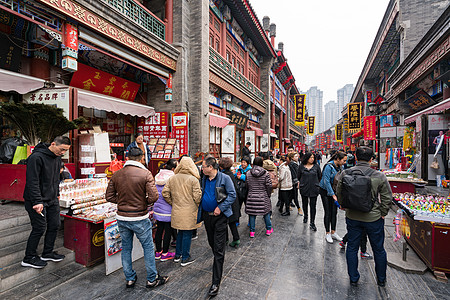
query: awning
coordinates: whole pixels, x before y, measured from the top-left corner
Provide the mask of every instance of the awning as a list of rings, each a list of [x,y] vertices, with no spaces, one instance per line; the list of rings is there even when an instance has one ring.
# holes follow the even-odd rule
[[[404,122],[407,124],[414,122],[423,115],[426,114],[438,113],[446,110],[450,109],[450,98],[449,98],[445,100],[428,108],[420,112],[414,114],[406,118]]]
[[[136,103],[129,101],[123,100],[108,96],[95,93],[80,89],[77,89],[78,93],[78,105],[89,108],[93,108],[110,112],[113,112],[117,114],[121,113],[127,115],[137,116],[142,117],[146,117],[153,116],[155,112],[154,108],[146,105]]]
[[[250,126],[251,129],[255,131],[257,137],[258,136],[263,136],[263,131],[262,129],[255,126]]]
[[[209,120],[210,126],[214,127],[223,128],[229,124],[230,120],[230,119],[227,118],[219,115],[213,114],[210,113],[209,116],[210,119]]]
[[[40,89],[46,87],[45,84],[46,81],[42,79],[10,71],[2,69],[0,69],[0,91],[10,92],[14,91],[20,94],[25,94],[35,90]],[[56,84],[55,87],[61,87],[64,85]]]
[[[273,137],[278,138],[278,137],[274,129],[270,129],[269,134],[270,132],[270,137]]]
[[[352,138],[357,138],[363,135],[364,133],[364,129],[362,129],[362,130],[352,135]]]

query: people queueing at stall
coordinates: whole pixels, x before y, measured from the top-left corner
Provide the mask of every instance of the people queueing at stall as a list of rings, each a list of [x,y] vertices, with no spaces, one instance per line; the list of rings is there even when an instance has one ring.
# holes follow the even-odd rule
[[[121,258],[127,288],[134,287],[138,277],[132,267],[132,235],[136,234],[144,250],[144,259],[147,272],[146,287],[152,288],[166,283],[170,277],[158,275],[155,260],[164,261],[172,260],[184,267],[194,263],[200,257],[191,257],[190,251],[193,232],[203,224],[206,230],[207,239],[214,256],[211,285],[207,295],[212,297],[218,294],[221,281],[227,245],[236,249],[242,244],[238,229],[243,204],[245,204],[245,213],[249,216],[248,229],[250,239],[257,237],[256,216],[262,216],[265,224],[265,236],[271,236],[273,232],[271,195],[278,192],[280,214],[285,217],[290,215],[292,200],[299,211],[297,215],[303,215],[303,224],[308,222],[312,232],[318,231],[315,222],[317,198],[321,196],[324,212],[325,240],[331,245],[335,239],[345,251],[351,285],[356,286],[360,277],[358,270],[357,249],[361,248],[361,258],[372,258],[366,247],[368,237],[372,247],[378,286],[386,286],[386,253],[384,249],[384,218],[387,214],[392,195],[392,191],[384,174],[369,167],[374,153],[369,147],[359,147],[352,153],[330,150],[331,157],[321,169],[319,161],[323,156],[318,152],[304,152],[299,163],[299,154],[290,146],[288,155],[281,155],[275,164],[270,153],[261,152],[252,162],[249,156],[242,157],[238,167],[229,156],[217,159],[210,155],[205,156],[200,167],[186,154],[178,160],[170,159],[162,165],[154,178],[146,166],[149,161],[145,144],[141,140],[143,135],[136,135],[136,142],[128,147],[127,160],[123,168],[113,174],[107,188],[106,200],[118,204],[117,221],[122,240]],[[21,265],[37,268],[44,268],[47,260],[59,261],[65,258],[53,252],[52,245],[46,246],[42,261],[37,261],[35,246],[38,240],[34,227],[27,248],[27,256]],[[32,223],[42,211],[45,217],[50,216],[49,209],[41,209],[39,199],[44,196],[24,193]],[[70,143],[59,138],[43,151],[60,165],[60,155],[70,147]],[[346,211],[347,232],[343,239],[336,233],[336,225],[338,208]],[[148,210],[153,205],[153,216],[157,222],[154,244]],[[354,171],[364,177],[366,184],[355,186],[349,178],[354,175]],[[34,154],[30,160],[27,184],[31,184],[33,178],[31,173]],[[171,238],[176,235],[175,252],[170,252]],[[228,241],[228,226],[233,239]],[[301,196],[302,209],[299,204],[298,192]],[[347,162],[349,156],[356,161]],[[59,179],[59,174],[54,174],[55,178]],[[372,202],[372,198],[381,200]],[[361,208],[359,203],[366,205]]]

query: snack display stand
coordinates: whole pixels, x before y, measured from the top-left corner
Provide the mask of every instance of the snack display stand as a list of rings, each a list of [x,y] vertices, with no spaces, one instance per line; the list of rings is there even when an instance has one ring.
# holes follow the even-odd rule
[[[415,193],[416,191],[415,189],[417,186],[422,187],[429,183],[419,178],[418,178],[417,174],[409,172],[392,172],[386,171],[384,172],[391,187],[392,193]]]
[[[450,273],[450,197],[411,194],[407,193],[402,193],[398,194],[394,194],[394,202],[403,212],[403,231],[406,241],[415,251],[430,269],[434,272],[437,277],[443,277],[439,272]]]

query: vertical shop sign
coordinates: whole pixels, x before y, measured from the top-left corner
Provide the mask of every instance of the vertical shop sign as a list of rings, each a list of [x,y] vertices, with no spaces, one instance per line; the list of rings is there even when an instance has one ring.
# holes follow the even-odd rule
[[[354,103],[352,104],[348,104],[348,112],[349,116],[348,121],[348,126],[349,130],[356,130],[361,128],[361,104],[359,103]]]
[[[304,126],[304,117],[305,99],[306,95],[302,94],[296,94],[298,95],[294,95],[295,107],[295,125],[298,126]]]
[[[376,140],[377,127],[376,124],[376,116],[367,116],[365,117],[364,118],[364,140]]]
[[[180,152],[180,156],[184,155],[185,154],[187,155],[189,151],[189,147],[188,145],[189,141],[188,137],[189,133],[188,126],[189,125],[188,121],[189,121],[187,112],[181,112],[177,113],[173,113],[172,116],[172,138],[176,138],[179,142]]]
[[[173,91],[172,89],[173,85],[172,80],[173,82],[173,77],[172,73],[169,73],[169,77],[166,83],[165,92],[165,101],[168,102],[172,102],[172,95]]]
[[[78,71],[74,73],[70,85],[76,87],[125,100],[134,101],[135,98],[139,90],[140,86],[139,84],[124,79],[88,66],[83,64],[78,64]]]
[[[366,94],[367,95],[366,100],[367,103],[372,103],[372,91],[367,91]]]
[[[346,145],[349,146],[350,146],[351,142],[351,137],[349,137],[348,136]]]
[[[148,142],[150,138],[168,138],[168,112],[156,112],[155,115],[147,118],[138,118],[138,132],[142,132],[144,136],[144,142]]]
[[[339,142],[342,142],[343,130],[343,125],[341,124],[336,124],[335,129],[335,140]]]
[[[315,126],[315,117],[313,116],[309,116],[308,119],[308,135],[312,136],[314,134]]]
[[[78,71],[78,65],[77,61],[78,57],[78,29],[76,25],[66,22],[65,25],[64,44],[65,48],[63,48],[62,53],[62,62],[61,66],[63,70],[74,72]]]

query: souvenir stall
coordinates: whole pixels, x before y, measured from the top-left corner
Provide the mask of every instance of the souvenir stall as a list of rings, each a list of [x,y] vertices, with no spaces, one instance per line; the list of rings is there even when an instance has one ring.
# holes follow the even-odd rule
[[[432,271],[434,271],[436,276],[443,276],[438,272],[450,273],[450,256],[447,254],[450,253],[450,236],[448,233],[450,230],[450,196],[446,197],[437,195],[420,195],[412,193],[394,193],[394,202],[402,211],[401,222],[402,231],[406,241],[415,251]]]

